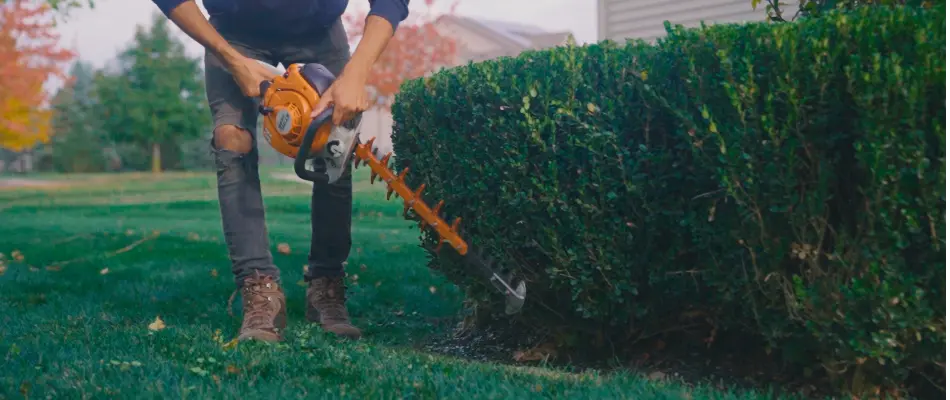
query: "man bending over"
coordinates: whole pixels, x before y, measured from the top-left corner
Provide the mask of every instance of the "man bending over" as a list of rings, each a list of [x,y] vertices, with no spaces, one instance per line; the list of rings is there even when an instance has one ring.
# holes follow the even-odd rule
[[[242,297],[244,314],[238,338],[279,341],[286,326],[286,301],[280,282],[280,274],[271,254],[259,179],[256,135],[258,84],[274,77],[274,73],[255,59],[271,64],[321,63],[338,77],[321,99],[321,104],[333,105],[333,124],[341,124],[369,108],[365,86],[368,73],[398,26],[408,15],[408,0],[369,0],[371,6],[361,41],[352,56],[341,18],[348,0],[203,0],[211,19],[205,19],[194,0],[152,0],[165,15],[183,31],[205,48],[206,91],[214,126],[211,144],[217,171],[217,186],[223,229],[237,287]],[[306,299],[307,319],[336,334],[359,339],[361,331],[352,325],[345,303],[344,262],[349,256],[351,241],[352,180],[349,169],[336,183],[314,183],[311,202],[312,235],[308,270],[304,277],[308,284]],[[315,168],[326,167],[318,163]]]

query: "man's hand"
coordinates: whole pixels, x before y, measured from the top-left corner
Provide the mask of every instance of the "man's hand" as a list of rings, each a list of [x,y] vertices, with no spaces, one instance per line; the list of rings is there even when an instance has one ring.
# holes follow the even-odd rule
[[[277,74],[265,66],[252,59],[244,56],[236,50],[219,34],[203,15],[194,0],[187,0],[172,9],[169,16],[170,20],[189,36],[199,43],[206,49],[221,60],[231,73],[245,96],[256,97],[260,95],[260,83],[273,78]]]
[[[366,81],[375,62],[393,35],[393,25],[384,18],[371,14],[367,19],[362,38],[350,61],[345,66],[343,71],[321,98],[311,114],[311,118],[315,118],[330,105],[334,106],[333,124],[338,125],[351,119],[358,113],[364,111],[369,108],[369,102],[366,90]]]
[[[278,74],[263,64],[253,59],[242,56],[236,56],[224,61],[244,95],[250,97],[257,97],[261,96],[260,89],[261,82],[273,79]]]
[[[311,118],[314,118],[325,110],[331,105],[335,108],[333,110],[332,121],[334,125],[339,125],[351,119],[357,114],[366,110],[369,108],[369,101],[366,88],[366,79],[358,74],[350,73],[343,73],[339,78],[335,80],[319,100],[311,114]]]

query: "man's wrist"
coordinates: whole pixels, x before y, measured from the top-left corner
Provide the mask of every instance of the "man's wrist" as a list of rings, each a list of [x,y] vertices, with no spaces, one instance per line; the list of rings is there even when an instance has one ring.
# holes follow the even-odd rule
[[[385,19],[376,15],[370,15],[367,18],[363,34],[363,38],[352,56],[350,60],[344,68],[343,74],[350,75],[354,78],[359,79],[365,82],[371,72],[373,66],[393,35],[393,26]]]
[[[363,59],[354,55],[344,67],[341,75],[342,75],[365,82],[368,78],[370,72],[374,63]]]
[[[213,46],[210,50],[225,64],[230,66],[236,63],[240,60],[243,59],[243,55],[236,50],[225,42],[223,45],[217,46]]]

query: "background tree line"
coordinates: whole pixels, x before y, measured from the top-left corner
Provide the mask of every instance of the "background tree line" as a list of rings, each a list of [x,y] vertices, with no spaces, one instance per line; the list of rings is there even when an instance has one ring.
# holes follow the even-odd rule
[[[51,141],[40,148],[37,157],[38,169],[64,172],[101,172],[105,171],[185,169],[206,167],[210,165],[206,136],[210,131],[211,121],[207,108],[201,59],[186,55],[184,44],[173,36],[163,16],[156,14],[150,27],[139,29],[130,44],[117,55],[116,65],[111,68],[96,69],[83,61],[74,62],[69,72],[68,83],[51,99]]]

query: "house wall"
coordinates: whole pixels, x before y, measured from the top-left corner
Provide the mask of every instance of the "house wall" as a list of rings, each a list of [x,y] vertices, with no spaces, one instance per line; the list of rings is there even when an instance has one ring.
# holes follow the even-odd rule
[[[666,35],[663,22],[667,20],[674,25],[680,24],[688,28],[698,27],[703,20],[707,24],[764,21],[767,15],[762,5],[753,10],[750,0],[598,0],[598,40],[607,40],[622,41],[628,38],[635,39],[653,40]]]
[[[462,65],[481,54],[486,54],[498,52],[502,50],[501,46],[497,43],[486,38],[482,35],[474,31],[453,22],[447,22],[443,21],[436,25],[436,29],[441,35],[455,38],[457,43],[464,44],[459,46],[455,59],[454,66]]]

